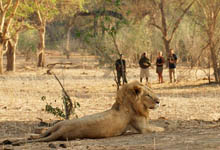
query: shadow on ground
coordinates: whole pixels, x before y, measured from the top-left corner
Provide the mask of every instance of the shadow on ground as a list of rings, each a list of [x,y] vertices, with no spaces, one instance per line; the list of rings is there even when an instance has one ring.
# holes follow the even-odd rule
[[[41,143],[37,143],[25,144],[20,146],[4,145],[0,145],[0,149],[36,149],[66,148],[80,150],[114,150],[112,149],[121,150],[126,150],[147,149],[151,150],[155,149],[162,150],[174,150],[191,149],[195,150],[208,149],[220,149],[220,121],[212,121],[192,120],[188,121],[178,120],[167,120],[162,118],[157,120],[151,120],[151,123],[166,128],[165,132],[157,133],[140,134],[132,133],[116,137],[107,138],[99,139],[78,139],[71,141],[58,141],[46,143],[46,142]],[[0,122],[0,130],[1,134],[0,141],[9,140],[11,139],[27,137],[27,134],[33,133],[38,126],[39,122],[12,122]]]

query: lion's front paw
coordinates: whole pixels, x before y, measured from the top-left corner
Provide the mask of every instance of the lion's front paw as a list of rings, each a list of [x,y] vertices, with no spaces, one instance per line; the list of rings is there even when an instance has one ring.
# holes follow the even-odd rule
[[[165,129],[161,127],[154,126],[150,126],[149,129],[150,132],[161,132],[165,131]]]
[[[162,127],[156,127],[155,132],[162,132],[166,130]]]

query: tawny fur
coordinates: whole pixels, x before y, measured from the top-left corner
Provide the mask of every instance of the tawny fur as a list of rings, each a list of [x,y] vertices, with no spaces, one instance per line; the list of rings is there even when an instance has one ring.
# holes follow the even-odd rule
[[[78,138],[102,138],[116,136],[123,134],[126,130],[128,126],[131,126],[141,133],[163,131],[163,128],[150,126],[148,122],[149,114],[149,109],[154,109],[159,105],[159,100],[155,94],[148,88],[136,81],[130,83],[125,85],[117,92],[116,101],[113,105],[112,108],[104,112],[98,113],[93,115],[87,116],[77,119],[62,121],[56,124],[44,133],[40,135],[38,139],[24,141],[27,142],[46,142],[58,140],[72,140]]]

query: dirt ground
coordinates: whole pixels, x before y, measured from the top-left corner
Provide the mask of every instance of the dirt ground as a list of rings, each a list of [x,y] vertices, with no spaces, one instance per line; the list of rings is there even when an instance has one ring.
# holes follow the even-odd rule
[[[168,83],[168,70],[164,69],[164,78],[166,82],[162,84],[158,84],[155,68],[151,68],[150,86],[161,99],[161,104],[159,108],[150,112],[151,123],[165,128],[165,132],[159,133],[140,134],[132,133],[121,136],[102,139],[79,139],[71,141],[63,141],[26,144],[20,146],[4,145],[0,145],[0,149],[10,150],[11,149],[19,150],[28,149],[35,150],[44,149],[63,149],[86,150],[167,150],[220,150],[220,86],[216,84],[208,84],[206,77],[207,70],[197,69],[188,69],[185,67],[178,66],[177,71],[178,79],[178,83]],[[17,73],[6,73],[0,76],[0,141],[22,138],[26,138],[38,128],[41,119],[46,122],[50,122],[60,119],[44,111],[46,103],[50,103],[54,106],[62,107],[61,92],[61,88],[53,76],[46,74],[47,68],[42,69],[36,68],[34,63],[29,62],[25,62],[22,57],[18,57]],[[112,72],[102,67],[98,67],[94,57],[89,57],[71,56],[70,60],[54,56],[48,58],[48,62],[52,63],[59,62],[70,62],[74,64],[67,66],[57,65],[53,70],[59,78],[72,99],[80,103],[80,107],[76,111],[79,117],[96,113],[109,109],[114,102],[116,89]],[[135,80],[139,80],[139,67],[127,68],[127,77],[129,81]],[[47,102],[41,100],[42,95],[46,97]]]

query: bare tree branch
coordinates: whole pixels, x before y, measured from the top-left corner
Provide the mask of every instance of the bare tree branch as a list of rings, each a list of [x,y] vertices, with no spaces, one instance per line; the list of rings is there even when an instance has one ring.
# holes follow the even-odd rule
[[[0,22],[1,23],[0,26],[0,30],[1,34],[3,31],[5,20],[6,12],[2,12],[2,17],[0,19],[1,19]],[[2,36],[3,36],[3,35],[2,34]]]
[[[7,33],[11,24],[11,22],[13,18],[14,17],[17,10],[19,4],[19,0],[16,0],[15,5],[14,3],[13,11],[9,17],[9,18],[6,23],[5,30],[4,28],[5,32],[6,33]]]
[[[3,7],[4,11],[7,11],[9,8],[12,2],[12,0],[9,0],[7,4],[4,6]]]
[[[92,16],[90,15],[97,16],[111,16],[117,18],[121,20],[125,19],[122,14],[112,11],[108,10],[95,10],[97,11],[85,12],[81,12],[76,14],[76,15],[81,16]]]
[[[40,21],[41,24],[43,22],[42,16],[40,11],[39,3],[41,3],[42,1],[40,1],[40,2],[37,0],[34,1],[36,6],[37,6],[37,16],[38,16],[38,19]],[[39,3],[38,2],[39,2]]]
[[[193,0],[189,5],[183,12],[183,14],[179,17],[175,23],[174,27],[172,31],[171,36],[169,40],[171,41],[174,35],[174,34],[176,31],[181,21],[186,13],[191,7],[195,1],[196,0]]]
[[[2,0],[0,0],[0,10],[2,14],[3,12],[3,7]]]
[[[42,24],[43,21],[41,13],[39,9],[38,8],[37,13],[38,19],[41,24]]]
[[[54,76],[56,80],[57,80],[61,87],[64,95],[66,98],[65,100],[67,100],[67,102],[64,102],[65,110],[65,118],[66,120],[69,119],[71,112],[72,110],[73,112],[73,105],[72,101],[70,97],[67,93],[63,86],[58,78],[55,74],[54,72],[53,74]]]
[[[162,32],[163,32],[163,29],[158,25],[154,23],[151,23],[149,24],[157,28],[158,29]]]
[[[161,0],[161,4],[160,2],[159,6],[161,13],[162,17],[161,15],[162,18],[161,18],[163,29],[162,27],[162,32],[165,38],[167,35],[167,28],[166,19],[164,11],[164,0]]]
[[[210,43],[207,43],[206,46],[205,46],[202,48],[200,53],[198,57],[197,58],[196,60],[195,58],[196,62],[192,63],[195,65],[192,65],[192,67],[196,65],[202,55],[204,50],[207,49]]]

